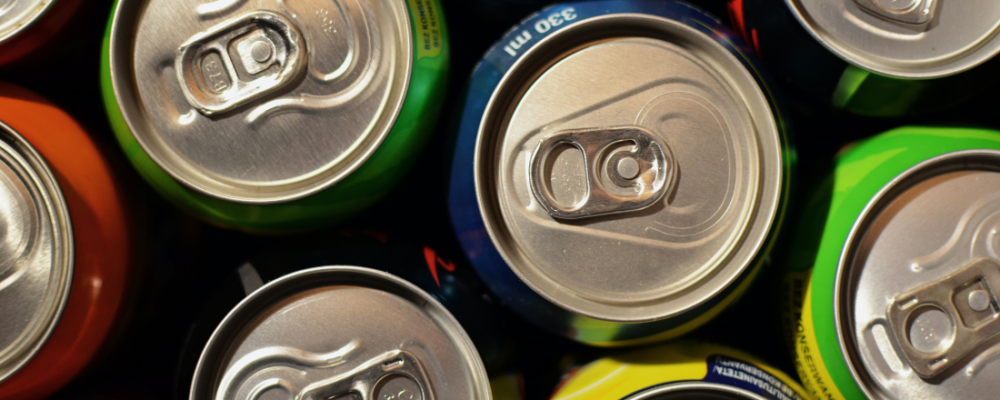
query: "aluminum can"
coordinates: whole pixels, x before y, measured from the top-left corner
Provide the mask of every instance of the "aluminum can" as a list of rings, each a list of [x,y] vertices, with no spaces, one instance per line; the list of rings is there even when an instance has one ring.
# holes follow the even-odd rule
[[[837,155],[834,169],[805,200],[799,228],[787,260],[788,274],[781,291],[784,324],[794,351],[796,368],[807,391],[816,399],[951,399],[992,398],[1000,385],[994,378],[1000,371],[1000,365],[990,362],[997,350],[997,317],[1000,313],[994,293],[1000,283],[994,280],[1000,271],[994,236],[1000,216],[1000,132],[978,129],[934,127],[901,127],[853,145]]]
[[[475,269],[501,300],[526,319],[557,334],[595,345],[627,345],[666,339],[683,334],[709,320],[743,294],[762,265],[781,224],[788,195],[792,159],[785,124],[752,53],[718,21],[689,6],[671,1],[601,1],[558,4],[540,11],[509,31],[487,54],[474,71],[464,101],[451,170],[449,203],[452,225]]]
[[[553,394],[552,400],[573,399],[620,399],[624,400],[673,399],[762,400],[806,400],[805,393],[800,385],[783,372],[766,365],[744,352],[717,345],[690,341],[682,341],[667,345],[661,345],[633,352],[600,359],[572,372]]]
[[[220,285],[191,330],[184,346],[176,392],[183,393],[200,375],[193,370],[205,362],[205,355],[212,346],[208,336],[214,331],[217,337],[229,318],[264,289],[293,275],[305,274],[323,282],[320,286],[336,284],[331,279],[347,279],[343,285],[378,289],[379,296],[392,295],[395,301],[389,302],[349,293],[341,295],[339,311],[325,310],[333,304],[305,312],[319,324],[338,332],[321,344],[307,335],[318,335],[315,331],[303,332],[290,340],[312,347],[302,349],[321,353],[333,350],[323,348],[326,344],[339,348],[352,340],[357,340],[366,353],[402,350],[416,354],[425,367],[440,365],[450,377],[437,376],[428,369],[430,387],[455,387],[431,394],[424,393],[422,398],[484,398],[482,390],[490,390],[479,370],[484,367],[494,369],[501,368],[512,349],[505,325],[498,315],[498,306],[472,271],[457,264],[431,247],[390,239],[389,235],[373,232],[343,232],[334,237],[315,238],[293,245],[283,245],[253,257],[231,274]],[[257,342],[258,346],[292,345],[276,337],[269,337]],[[366,268],[327,268],[334,272],[317,273],[317,268],[332,265],[362,265]],[[360,354],[334,374],[339,374],[358,365],[366,356]],[[359,273],[371,282],[363,284],[345,278]],[[329,289],[299,288],[296,293],[314,292]],[[381,325],[392,328],[389,335],[381,335]],[[352,329],[338,327],[354,324],[356,319],[365,319]],[[315,382],[322,380],[310,372],[310,381]],[[426,298],[433,299],[433,303],[423,304]],[[293,297],[308,295],[286,294]]]
[[[7,0],[0,8],[0,51],[0,66],[8,64],[23,59],[52,41],[79,9],[85,0]]]
[[[341,266],[308,268],[284,276],[257,288],[231,310],[216,328],[202,351],[191,381],[190,398],[252,399],[271,394],[299,398],[425,399],[491,399],[486,371],[472,342],[452,314],[427,292],[396,276],[373,269]],[[241,268],[244,282],[260,281],[249,264]]]
[[[134,284],[137,247],[132,207],[109,162],[98,147],[72,118],[34,93],[0,82],[0,191],[2,231],[0,242],[0,330],[0,399],[34,399],[46,397],[67,383],[90,363],[115,329],[127,305],[129,289]]]
[[[102,85],[106,109],[119,142],[135,168],[158,192],[183,210],[214,224],[252,231],[295,231],[327,225],[350,216],[375,202],[405,175],[431,133],[443,101],[449,56],[448,37],[438,0],[351,0],[337,6],[322,1],[286,2],[276,1],[258,2],[149,0],[117,2],[108,28],[103,55]]]
[[[1000,62],[995,61],[977,68],[1000,52],[1000,27],[995,22],[1000,19],[1000,3],[989,1],[951,2],[936,0],[851,0],[832,3],[822,0],[730,0],[729,7],[733,26],[758,52],[773,72],[812,97],[835,108],[866,116],[889,117],[926,113],[957,104],[997,81],[995,70]]]

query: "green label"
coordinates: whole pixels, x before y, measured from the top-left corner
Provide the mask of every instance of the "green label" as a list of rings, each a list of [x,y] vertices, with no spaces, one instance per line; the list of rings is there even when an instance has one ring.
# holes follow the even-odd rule
[[[438,9],[434,0],[408,0],[414,26],[414,36],[416,52],[416,61],[427,57],[437,57],[441,50],[441,29],[439,23]]]

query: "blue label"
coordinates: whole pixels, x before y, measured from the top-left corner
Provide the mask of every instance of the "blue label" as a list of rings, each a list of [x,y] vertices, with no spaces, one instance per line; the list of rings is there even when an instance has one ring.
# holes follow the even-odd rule
[[[806,400],[778,378],[752,364],[721,355],[713,355],[708,358],[707,362],[708,372],[702,381],[722,384],[743,389],[760,395],[771,400]]]

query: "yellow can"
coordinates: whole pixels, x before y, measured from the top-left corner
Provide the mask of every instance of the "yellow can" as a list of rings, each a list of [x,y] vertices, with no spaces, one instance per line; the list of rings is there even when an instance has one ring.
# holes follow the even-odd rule
[[[754,357],[740,351],[716,345],[690,341],[680,341],[601,359],[586,365],[573,373],[555,390],[552,400],[658,400],[694,398],[720,400],[802,400],[807,398],[801,386],[784,373],[764,364]]]

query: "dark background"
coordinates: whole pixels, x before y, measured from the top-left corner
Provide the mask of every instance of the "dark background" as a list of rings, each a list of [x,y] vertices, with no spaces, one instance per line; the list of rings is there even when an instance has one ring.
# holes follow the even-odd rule
[[[30,60],[0,69],[0,80],[14,83],[38,92],[78,119],[120,164],[144,206],[143,221],[147,260],[138,296],[118,338],[112,340],[95,365],[54,397],[61,398],[170,399],[175,381],[174,373],[186,326],[218,282],[257,249],[277,239],[217,229],[186,217],[157,196],[129,167],[115,141],[105,115],[100,89],[99,70],[101,45],[112,4],[110,0],[91,0],[59,40]],[[448,221],[446,171],[451,156],[448,144],[452,134],[448,128],[458,109],[457,99],[474,66],[490,45],[515,23],[540,7],[524,0],[443,0],[443,10],[450,32],[452,60],[449,94],[437,130],[414,170],[393,192],[366,212],[332,230],[361,228],[414,238],[448,253],[462,268],[466,264]],[[904,124],[927,124],[995,127],[996,94],[988,91],[949,111],[919,118],[899,119],[870,119],[836,112],[797,97],[786,98],[798,151],[798,181],[807,181],[824,171],[833,156],[844,144]],[[736,306],[689,336],[740,347],[795,376],[777,321],[777,285],[781,271],[770,267],[750,291]],[[528,399],[547,399],[564,368],[586,362],[609,351],[585,347],[545,333],[511,315],[507,315],[516,344],[515,360],[507,370],[524,374]],[[698,6],[728,22],[724,1],[702,0]]]

